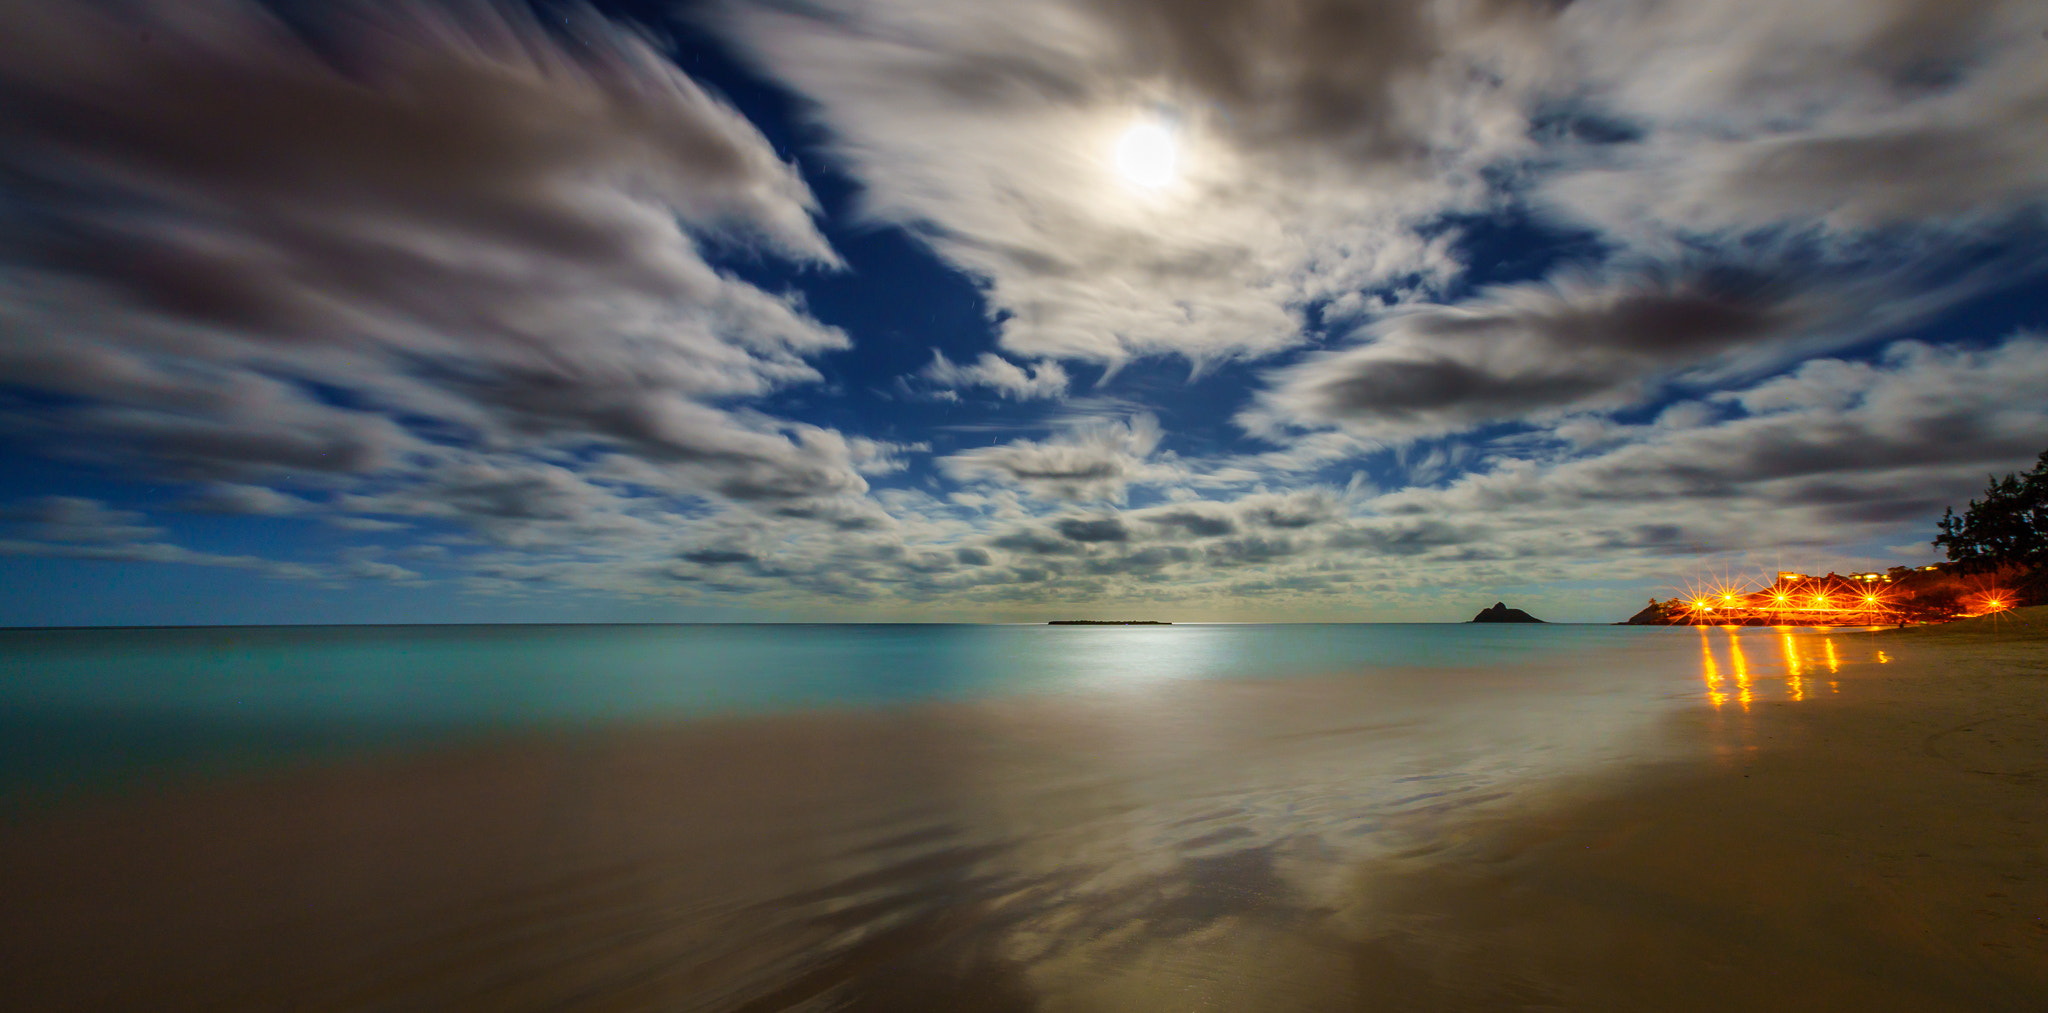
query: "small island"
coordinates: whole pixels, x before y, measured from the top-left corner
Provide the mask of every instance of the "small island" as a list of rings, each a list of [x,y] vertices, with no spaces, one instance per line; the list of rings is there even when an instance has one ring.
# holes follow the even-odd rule
[[[1172,625],[1172,622],[1149,620],[1052,620],[1046,625],[1075,625],[1090,626],[1099,625],[1118,626],[1141,625]]]
[[[1545,622],[1520,609],[1509,608],[1502,602],[1497,602],[1494,606],[1481,611],[1469,622],[1476,623],[1542,623]]]

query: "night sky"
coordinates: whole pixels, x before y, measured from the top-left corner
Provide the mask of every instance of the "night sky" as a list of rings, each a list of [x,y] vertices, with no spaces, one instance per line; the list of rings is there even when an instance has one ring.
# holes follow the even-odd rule
[[[1571,0],[800,0],[692,5],[12,0],[0,3],[0,574],[0,624],[733,620],[1453,620],[1502,598],[1549,620],[1614,621],[1697,576],[1929,563],[1935,519],[2048,446],[2048,13],[2037,3],[1982,0]]]

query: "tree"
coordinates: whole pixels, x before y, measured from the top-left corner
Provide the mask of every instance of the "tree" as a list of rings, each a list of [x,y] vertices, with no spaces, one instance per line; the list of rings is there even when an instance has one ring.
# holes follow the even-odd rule
[[[1933,541],[1933,545],[1946,547],[1948,558],[1971,570],[2009,564],[2037,567],[2048,565],[2048,451],[2044,451],[2032,471],[1991,479],[1982,502],[1973,499],[1963,515],[1957,517],[1950,508],[1939,523],[1941,532]]]

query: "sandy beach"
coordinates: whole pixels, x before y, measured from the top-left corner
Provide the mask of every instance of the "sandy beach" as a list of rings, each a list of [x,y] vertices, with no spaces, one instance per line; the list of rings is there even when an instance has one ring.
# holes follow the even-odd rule
[[[1501,769],[1439,779],[1424,748],[1374,752],[1413,730],[1337,680],[1202,684],[1159,695],[982,703],[726,721],[473,745],[66,805],[21,820],[0,839],[8,993],[19,1009],[1396,1010],[2034,1010],[2048,991],[2048,607],[1937,628],[1838,635],[1826,671],[1792,669],[1768,695],[1709,661],[1697,699],[1541,779]],[[1346,773],[1382,754],[1408,757],[1369,795],[1349,794]]]

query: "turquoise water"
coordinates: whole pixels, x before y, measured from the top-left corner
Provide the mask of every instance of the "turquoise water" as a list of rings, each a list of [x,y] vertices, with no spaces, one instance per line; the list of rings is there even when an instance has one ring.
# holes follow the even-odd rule
[[[13,800],[146,777],[173,776],[507,729],[668,720],[817,708],[887,706],[920,701],[1091,692],[1173,681],[1463,669],[1504,670],[1624,649],[1679,656],[1699,650],[1686,630],[1600,626],[1423,624],[1273,625],[1200,624],[1163,627],[1085,627],[938,625],[580,625],[0,630],[0,790]]]
[[[1840,631],[1448,625],[954,626],[539,626],[20,631],[0,633],[0,888],[32,1008],[699,1009],[1361,1008],[1401,1001],[1351,931],[1414,933],[1429,946],[1488,953],[1499,930],[1440,937],[1441,918],[1381,921],[1379,899],[1435,862],[1492,868],[1550,846],[1589,786],[1638,783],[1631,772],[1743,765],[1774,729],[1757,711],[1852,700],[1878,678],[1896,641]],[[1540,876],[1502,911],[1564,909],[1568,929],[1615,905],[1612,881]],[[1670,892],[1654,881],[1622,907],[1668,921]],[[1540,815],[1509,849],[1487,820]],[[451,740],[504,735],[492,750],[434,757]],[[1707,855],[1721,883],[1744,853]],[[1645,829],[1632,818],[1597,841],[1622,841]],[[1700,938],[1722,938],[1730,922],[1710,913]],[[638,724],[635,734],[554,734]]]

